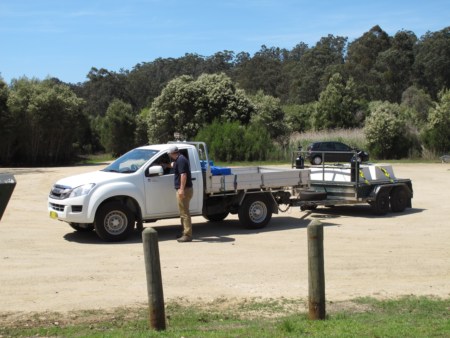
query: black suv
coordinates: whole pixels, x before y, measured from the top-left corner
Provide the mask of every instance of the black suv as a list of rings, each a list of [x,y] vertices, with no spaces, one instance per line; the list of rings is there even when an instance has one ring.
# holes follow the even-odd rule
[[[352,148],[344,143],[332,141],[330,142],[315,142],[310,144],[307,149],[306,158],[311,164],[318,165],[322,164],[322,162],[350,162],[355,154],[356,151],[356,160],[359,162],[365,162],[369,160],[369,155],[367,152]]]

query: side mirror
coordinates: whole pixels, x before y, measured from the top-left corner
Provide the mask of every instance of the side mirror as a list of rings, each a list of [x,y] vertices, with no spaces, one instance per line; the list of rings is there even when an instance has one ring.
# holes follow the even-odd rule
[[[150,177],[155,176],[162,176],[164,174],[164,170],[162,166],[156,165],[157,166],[152,166],[148,169],[148,173]]]

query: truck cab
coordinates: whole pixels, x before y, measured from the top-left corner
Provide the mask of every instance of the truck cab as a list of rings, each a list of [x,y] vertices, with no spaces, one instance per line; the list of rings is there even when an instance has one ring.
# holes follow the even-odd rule
[[[136,148],[128,152],[100,171],[73,176],[59,180],[51,189],[48,201],[48,207],[51,218],[67,222],[75,229],[79,231],[90,231],[94,229],[101,238],[108,241],[117,241],[125,239],[133,229],[135,222],[142,226],[142,222],[153,221],[159,219],[178,217],[179,213],[174,188],[174,175],[170,169],[164,169],[163,164],[171,163],[167,152],[171,144],[161,144]],[[203,203],[203,179],[199,156],[197,149],[194,145],[185,143],[178,143],[179,151],[188,158],[191,168],[193,187],[195,192],[190,204],[190,211],[192,215],[201,215]]]

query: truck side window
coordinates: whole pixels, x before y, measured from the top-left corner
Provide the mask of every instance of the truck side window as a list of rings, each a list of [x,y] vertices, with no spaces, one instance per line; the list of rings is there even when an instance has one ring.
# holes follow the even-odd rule
[[[151,166],[160,165],[158,166],[163,166],[164,169],[164,175],[170,174],[173,173],[173,169],[168,167],[166,168],[164,168],[164,166],[170,164],[171,162],[171,161],[168,154],[163,154],[154,161],[151,165]]]

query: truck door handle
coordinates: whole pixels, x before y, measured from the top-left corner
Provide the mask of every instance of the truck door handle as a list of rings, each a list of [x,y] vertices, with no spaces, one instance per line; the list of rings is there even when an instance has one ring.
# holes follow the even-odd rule
[[[195,178],[191,178],[192,181],[195,181],[197,179]]]

